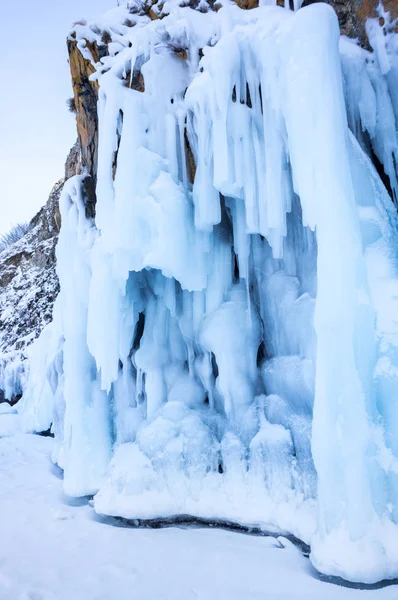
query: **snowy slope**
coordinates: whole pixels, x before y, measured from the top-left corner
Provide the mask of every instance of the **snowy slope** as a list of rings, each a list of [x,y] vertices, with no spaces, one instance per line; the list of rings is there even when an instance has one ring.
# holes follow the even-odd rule
[[[82,171],[82,159],[78,140],[68,154],[65,165],[65,177],[54,185],[46,203],[31,221],[27,232],[23,237],[0,252],[0,402],[5,399],[14,402],[19,398],[24,387],[29,369],[29,361],[32,344],[52,320],[54,303],[59,291],[59,282],[55,266],[55,253],[61,222],[59,207],[59,199],[65,181]]]
[[[60,226],[60,219],[58,204],[64,181],[60,181],[54,186],[47,203],[31,222],[29,230],[24,237],[0,253],[0,325],[1,329],[0,344],[0,351],[23,350],[41,331],[45,325],[51,321],[52,313],[52,305],[58,292],[58,284],[55,269],[55,247]]]
[[[28,347],[36,339],[43,329],[52,319],[53,304],[59,290],[58,278],[55,269],[55,251],[60,225],[60,217],[58,207],[59,198],[64,182],[60,181],[54,187],[46,204],[31,222],[29,231],[17,242],[0,252],[0,396],[13,401],[21,394],[26,376]]]

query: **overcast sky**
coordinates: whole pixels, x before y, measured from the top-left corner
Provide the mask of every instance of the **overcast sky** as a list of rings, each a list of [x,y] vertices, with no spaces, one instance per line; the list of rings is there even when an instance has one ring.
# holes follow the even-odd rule
[[[116,6],[117,0],[0,0],[0,192],[0,234],[5,232],[12,224],[29,220],[46,201],[53,184],[63,176],[64,163],[69,149],[76,139],[74,115],[68,113],[65,100],[72,95],[67,59],[66,37],[73,22],[82,18],[92,18]]]

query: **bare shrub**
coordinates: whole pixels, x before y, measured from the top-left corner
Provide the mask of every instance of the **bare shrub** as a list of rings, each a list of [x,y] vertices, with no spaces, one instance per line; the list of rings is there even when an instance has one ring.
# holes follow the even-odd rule
[[[29,231],[31,227],[29,223],[19,223],[11,228],[8,232],[0,236],[0,252],[1,252],[12,245],[18,241]]]
[[[162,47],[166,48],[179,58],[184,59],[188,59],[188,44],[185,36],[181,36],[180,38],[172,38],[168,31],[162,29],[158,29],[157,33],[161,41],[155,45],[158,49]]]
[[[69,112],[74,113],[74,115],[77,111],[75,100],[74,96],[70,98],[68,98],[66,102]]]

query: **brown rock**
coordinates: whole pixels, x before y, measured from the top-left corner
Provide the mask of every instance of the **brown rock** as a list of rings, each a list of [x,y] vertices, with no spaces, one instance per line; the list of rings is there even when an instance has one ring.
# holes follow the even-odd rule
[[[96,182],[97,166],[98,126],[97,104],[98,94],[98,83],[89,79],[91,75],[95,72],[94,66],[90,60],[83,57],[79,49],[76,41],[72,39],[68,39],[67,43],[72,84],[76,110],[76,120],[79,143],[81,151],[81,161],[83,165]],[[92,43],[86,41],[86,47],[91,53],[94,62],[98,62],[100,58],[100,52],[96,42]]]
[[[377,8],[380,0],[304,0],[303,7],[319,2],[323,1],[331,5],[334,9],[338,17],[341,33],[353,38],[358,38],[361,45],[365,47],[369,48],[369,44],[366,33],[366,20],[369,18],[378,18],[378,13]],[[384,0],[383,5],[385,10],[390,12],[392,21],[398,17],[398,0]],[[244,10],[255,8],[259,6],[259,0],[236,0],[237,5]],[[284,6],[284,0],[277,0],[278,6]],[[380,25],[384,26],[384,19],[380,18]],[[290,0],[291,5],[294,3]]]
[[[133,69],[133,76],[131,76],[131,72],[129,69],[126,73],[124,84],[125,86],[135,90],[141,92],[141,93],[145,91],[145,85],[144,78],[141,71],[137,69]]]
[[[377,8],[380,0],[327,0],[327,3],[331,5],[336,12],[339,22],[341,33],[352,38],[357,38],[362,46],[370,49],[369,43],[366,32],[366,20],[369,18],[379,18]],[[398,0],[384,0],[383,5],[386,11],[390,11],[392,20],[398,17]],[[303,6],[315,3],[322,0],[305,0]]]
[[[55,269],[55,250],[60,226],[59,197],[63,187],[64,180],[60,180],[54,187],[46,204],[31,221],[28,232],[19,240],[0,252],[0,353],[19,350],[23,351],[26,346],[38,336],[45,325],[51,321],[53,305],[59,289],[59,284]]]
[[[74,145],[71,149],[66,160],[65,165],[65,180],[70,178],[81,173],[82,171],[82,159],[80,145],[79,140],[77,140]]]
[[[196,166],[194,157],[189,141],[186,129],[185,127],[184,134],[185,151],[186,157],[186,162],[188,174],[188,178],[189,182],[193,184],[195,178],[196,170]]]

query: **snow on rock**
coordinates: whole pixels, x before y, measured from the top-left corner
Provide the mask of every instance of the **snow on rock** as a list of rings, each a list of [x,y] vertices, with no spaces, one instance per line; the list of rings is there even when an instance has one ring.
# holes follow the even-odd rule
[[[45,324],[51,320],[51,308],[58,289],[55,271],[55,245],[60,226],[60,217],[58,209],[58,201],[64,183],[60,181],[55,185],[45,206],[32,220],[28,231],[23,238],[3,250],[0,254],[0,284],[1,288],[0,303],[0,320],[1,326],[0,351],[23,350],[39,333]]]
[[[31,366],[19,412],[25,430],[36,431],[53,421],[55,440],[52,457],[64,470],[64,490],[72,496],[94,495],[95,510],[102,514],[144,519],[172,517],[181,514],[286,530],[312,545],[311,560],[321,572],[367,583],[397,576],[398,471],[397,418],[394,400],[398,368],[396,235],[397,161],[397,79],[392,76],[396,58],[395,37],[388,42],[388,65],[379,49],[372,54],[340,36],[336,16],[328,5],[316,4],[294,12],[270,5],[247,11],[227,2],[216,13],[203,4],[198,11],[170,0],[155,21],[142,4],[121,5],[94,23],[76,25],[70,37],[94,69],[90,79],[98,83],[98,155],[95,216],[87,207],[90,200],[84,173],[67,181],[60,201],[62,224],[57,251],[57,271],[62,287],[54,308],[54,321],[32,348]],[[98,61],[89,48],[108,46]]]
[[[55,185],[45,206],[31,221],[28,232],[18,241],[3,250],[0,254],[0,399],[6,399],[14,402],[21,396],[26,378],[28,348],[51,320],[53,304],[59,289],[58,279],[55,269],[55,247],[60,226],[60,217],[58,209],[58,202],[63,184],[62,180]]]
[[[0,253],[0,402],[7,400],[15,404],[25,390],[31,357],[35,352],[33,343],[45,328],[52,320],[54,303],[59,291],[59,282],[55,267],[55,253],[61,222],[59,207],[59,200],[65,181],[82,171],[82,157],[78,140],[70,150],[65,165],[65,178],[55,184],[46,203],[30,222],[26,234],[16,242],[3,249]],[[44,340],[38,345],[42,347],[36,354],[42,355],[42,365],[46,364],[45,360],[47,344]],[[51,424],[53,415],[49,412],[47,429]]]

